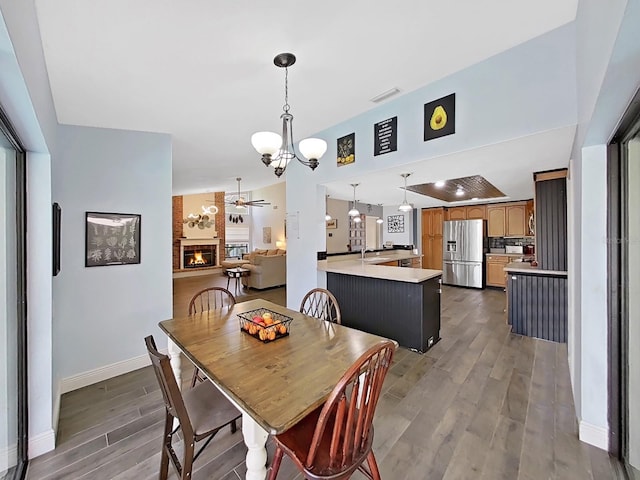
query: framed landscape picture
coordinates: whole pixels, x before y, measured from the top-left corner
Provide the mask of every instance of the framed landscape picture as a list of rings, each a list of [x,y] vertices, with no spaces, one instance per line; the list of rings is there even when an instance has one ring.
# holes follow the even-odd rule
[[[133,264],[140,264],[140,235],[141,215],[137,214],[86,212],[85,239],[85,267]]]

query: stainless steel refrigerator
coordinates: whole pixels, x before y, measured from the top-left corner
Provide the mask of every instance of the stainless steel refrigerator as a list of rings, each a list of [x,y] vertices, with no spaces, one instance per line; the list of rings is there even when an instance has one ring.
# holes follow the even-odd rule
[[[486,243],[486,223],[482,220],[458,220],[444,222],[443,241],[443,284],[480,288],[484,288],[484,266]]]

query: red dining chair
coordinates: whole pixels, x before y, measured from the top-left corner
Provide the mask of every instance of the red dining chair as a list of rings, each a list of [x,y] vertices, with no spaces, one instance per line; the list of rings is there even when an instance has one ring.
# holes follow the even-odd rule
[[[235,305],[236,301],[232,293],[228,290],[222,287],[209,287],[197,292],[190,300],[188,308],[188,316],[211,310],[216,310],[224,308],[230,308]],[[194,366],[194,371],[191,383],[192,388],[198,383],[206,380],[198,368]]]
[[[320,288],[314,288],[305,295],[301,303],[300,312],[310,316],[331,322],[341,324],[341,312],[336,298],[330,291]]]
[[[153,336],[146,336],[145,342],[152,365],[160,386],[165,405],[165,418],[159,479],[166,480],[168,476],[168,466],[170,460],[180,480],[186,480],[191,478],[193,463],[213,438],[223,427],[230,425],[232,434],[236,432],[236,421],[241,417],[240,413],[228,399],[210,382],[203,382],[181,394],[171,367],[169,357],[158,352]],[[173,436],[182,429],[183,443],[182,463],[172,445]],[[199,450],[195,453],[195,443],[207,439]],[[178,427],[173,428],[174,420],[178,420]]]
[[[276,479],[283,455],[287,454],[307,479],[320,480],[336,480],[349,478],[357,468],[370,480],[381,480],[376,460],[372,449],[373,435],[373,418],[385,376],[390,366],[396,346],[394,342],[385,340],[370,348],[347,370],[329,396],[326,402],[287,431],[274,437],[276,444],[276,450],[268,478],[272,480]]]

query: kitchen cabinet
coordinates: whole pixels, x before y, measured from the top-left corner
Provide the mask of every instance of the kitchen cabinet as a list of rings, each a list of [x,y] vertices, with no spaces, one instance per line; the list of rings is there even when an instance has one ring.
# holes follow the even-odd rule
[[[505,218],[506,212],[504,206],[491,206],[491,205],[487,207],[487,235],[490,237],[505,237]]]
[[[485,219],[486,215],[486,205],[475,205],[471,206],[466,206],[466,219]]]
[[[505,236],[509,236],[513,237],[520,236],[525,236],[527,232],[525,228],[526,224],[525,215],[526,205],[507,205],[506,208]]]
[[[464,207],[456,207],[448,208],[447,211],[447,219],[451,221],[456,220],[466,220],[467,218],[467,208],[463,206]]]
[[[504,266],[509,263],[511,257],[505,256],[497,256],[487,255],[486,260],[486,285],[505,288],[506,282]]]
[[[421,213],[422,219],[422,236],[421,234],[423,259],[422,260],[422,268],[429,269],[442,270],[442,236],[444,216],[444,208],[432,208],[430,209],[423,209]]]
[[[488,224],[487,229],[489,237],[524,237],[528,232],[526,217],[526,202],[492,205],[487,206],[487,216]]]

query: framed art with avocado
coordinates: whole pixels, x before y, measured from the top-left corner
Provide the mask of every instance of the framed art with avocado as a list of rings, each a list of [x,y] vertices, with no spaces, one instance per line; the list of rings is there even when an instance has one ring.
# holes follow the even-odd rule
[[[449,95],[428,103],[424,105],[424,141],[430,140],[455,133],[455,93]]]

